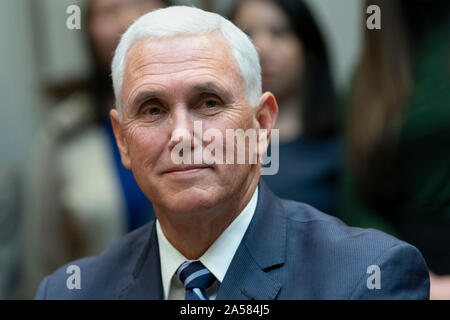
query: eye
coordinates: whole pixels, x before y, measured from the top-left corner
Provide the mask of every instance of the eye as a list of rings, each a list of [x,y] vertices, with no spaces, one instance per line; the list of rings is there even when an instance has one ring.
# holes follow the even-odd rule
[[[161,113],[161,109],[158,107],[151,107],[144,110],[145,115],[146,114],[153,115],[159,115]]]
[[[154,103],[149,103],[148,105],[141,107],[140,111],[139,112],[139,116],[143,119],[141,120],[152,121],[156,121],[162,118],[165,114],[165,110],[163,106],[152,104]]]
[[[203,106],[208,109],[214,108],[215,107],[219,104],[218,101],[212,99],[208,99],[203,102]]]
[[[271,33],[273,37],[285,37],[290,35],[291,34],[291,30],[287,27],[278,26],[276,27],[272,27],[271,29]]]

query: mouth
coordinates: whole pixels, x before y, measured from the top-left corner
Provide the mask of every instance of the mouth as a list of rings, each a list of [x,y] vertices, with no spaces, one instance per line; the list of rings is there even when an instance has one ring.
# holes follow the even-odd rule
[[[207,169],[212,169],[212,167],[208,165],[180,165],[168,169],[163,172],[163,174],[192,174],[200,172]]]

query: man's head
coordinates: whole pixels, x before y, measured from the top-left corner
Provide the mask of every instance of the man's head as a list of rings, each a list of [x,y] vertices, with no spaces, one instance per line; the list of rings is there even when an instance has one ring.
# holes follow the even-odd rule
[[[149,13],[137,20],[122,37],[113,60],[112,70],[117,109],[111,111],[111,118],[124,165],[132,170],[137,182],[145,194],[154,204],[156,212],[162,211],[180,214],[209,211],[221,206],[225,208],[235,201],[234,210],[242,209],[240,201],[250,190],[254,190],[259,179],[260,163],[248,163],[179,165],[174,163],[171,154],[178,143],[188,143],[193,152],[205,146],[209,141],[194,131],[195,123],[199,124],[203,132],[212,129],[226,137],[226,130],[267,129],[268,135],[276,120],[277,108],[275,99],[271,93],[261,94],[260,68],[257,53],[247,36],[230,22],[218,15],[190,7],[171,7]],[[173,135],[178,130],[184,130],[193,138],[188,141]],[[266,150],[257,150],[260,154]]]
[[[112,72],[113,84],[116,97],[116,107],[120,112],[122,108],[122,87],[125,64],[128,51],[136,42],[143,39],[154,40],[179,35],[202,35],[215,32],[219,34],[227,44],[239,68],[240,73],[243,79],[248,100],[252,106],[256,106],[261,95],[261,70],[257,51],[251,41],[246,34],[229,21],[217,14],[190,7],[180,6],[173,6],[163,10],[157,10],[143,16],[139,19],[124,33],[116,50],[111,66]]]

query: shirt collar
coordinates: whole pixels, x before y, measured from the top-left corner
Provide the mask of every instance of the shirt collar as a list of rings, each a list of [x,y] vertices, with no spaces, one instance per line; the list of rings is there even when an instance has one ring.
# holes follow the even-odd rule
[[[258,186],[247,206],[243,210],[224,231],[199,259],[203,264],[216,278],[221,283],[223,280],[227,270],[242,239],[248,227],[256,209],[258,194]],[[162,280],[165,300],[169,295],[171,280],[179,266],[185,261],[189,261],[189,259],[185,258],[166,238],[162,230],[158,220],[157,219],[156,224],[159,248]]]

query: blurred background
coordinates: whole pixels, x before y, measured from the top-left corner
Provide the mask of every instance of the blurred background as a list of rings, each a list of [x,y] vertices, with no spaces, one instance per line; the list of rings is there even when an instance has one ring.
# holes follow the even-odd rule
[[[259,50],[263,71],[263,89],[274,91],[280,105],[280,173],[276,176],[262,177],[279,196],[309,203],[330,214],[336,215],[350,225],[380,229],[416,245],[424,255],[432,273],[433,298],[450,299],[450,151],[450,11],[448,1],[301,0],[190,0],[0,0],[0,30],[1,52],[0,93],[1,103],[0,134],[0,299],[31,299],[43,277],[65,263],[81,256],[97,254],[125,233],[143,224],[153,217],[152,207],[137,187],[131,173],[122,167],[106,113],[114,104],[109,80],[109,62],[119,36],[134,19],[151,10],[173,4],[195,6],[227,16],[249,35]],[[370,15],[365,9],[374,4],[380,8],[381,29],[368,30],[366,23]],[[65,23],[74,12],[65,12],[71,4],[81,8],[81,29],[70,30]]]

